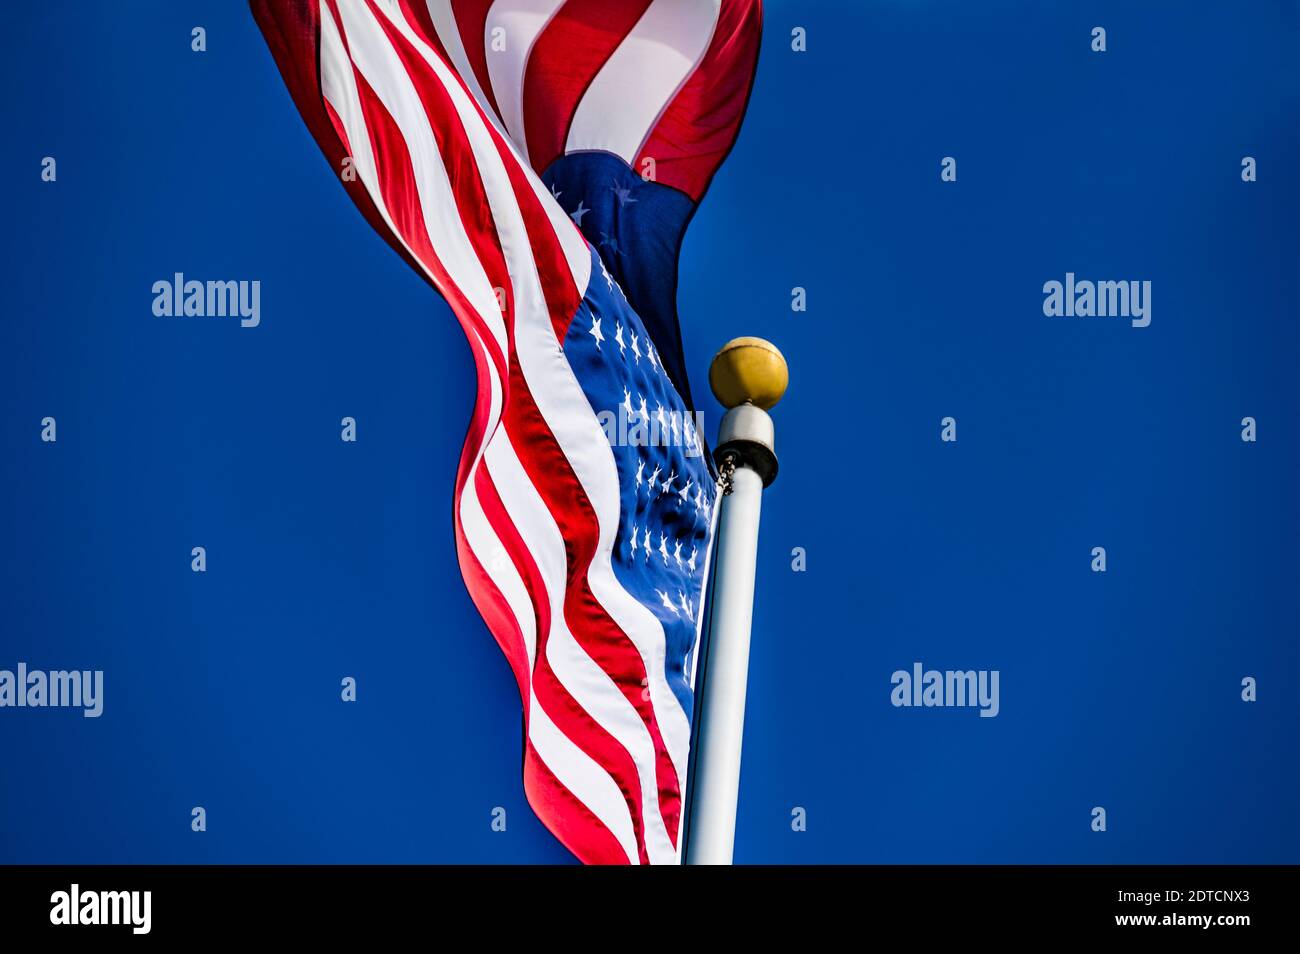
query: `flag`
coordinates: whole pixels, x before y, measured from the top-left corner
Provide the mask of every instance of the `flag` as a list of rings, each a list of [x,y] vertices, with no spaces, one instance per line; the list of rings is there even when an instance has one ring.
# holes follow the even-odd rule
[[[305,122],[362,213],[409,264],[446,298],[470,341],[478,389],[458,468],[453,506],[456,548],[467,589],[514,671],[524,708],[524,790],[541,821],[583,862],[669,864],[678,860],[692,712],[693,655],[697,647],[717,490],[689,402],[675,307],[677,253],[686,223],[740,127],[757,52],[758,0],[250,0],[253,12]]]

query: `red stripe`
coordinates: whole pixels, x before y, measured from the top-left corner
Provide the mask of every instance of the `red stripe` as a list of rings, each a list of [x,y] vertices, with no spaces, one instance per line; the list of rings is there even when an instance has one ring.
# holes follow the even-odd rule
[[[532,680],[528,662],[526,644],[509,603],[475,555],[464,532],[461,516],[462,488],[458,486],[454,504],[454,518],[456,549],[466,588],[494,638],[507,658],[517,682],[525,715],[528,711]],[[467,442],[462,462],[467,458],[472,461],[475,451]],[[475,468],[475,479],[484,474],[482,466]]]
[[[403,15],[409,25],[423,41],[436,51],[442,61],[449,62],[449,58],[444,44],[433,23],[425,0],[399,0],[399,5]]]
[[[491,108],[499,118],[500,114],[488,71],[485,30],[487,17],[494,0],[453,0],[451,5],[467,59]]]
[[[752,86],[760,42],[762,13],[760,0],[724,0],[710,46],[700,64],[667,107],[631,167],[640,171],[647,156],[655,160],[656,181],[684,192],[698,202],[736,140]]]
[[[530,805],[560,842],[585,864],[626,864],[628,860],[624,849],[602,822],[570,791],[559,782],[536,752],[529,739],[526,749],[523,770],[525,791]]]
[[[365,80],[353,69],[379,174],[381,194],[397,228],[432,274],[431,281],[448,300],[468,333],[482,332],[483,343],[470,336],[479,376],[478,396],[458,471],[456,506],[457,543],[467,586],[514,669],[525,701],[530,689],[563,733],[583,748],[614,779],[629,803],[641,856],[645,860],[638,777],[633,759],[562,687],[546,661],[545,646],[549,627],[540,625],[535,673],[528,674],[522,634],[500,593],[469,550],[460,521],[459,502],[467,479],[474,479],[489,522],[503,540],[530,593],[540,621],[549,624],[549,605],[539,573],[509,520],[485,471],[470,472],[486,434],[491,399],[486,359],[501,367],[503,358],[480,319],[436,257],[421,216],[409,155],[397,127]],[[566,540],[569,586],[564,597],[565,617],[579,643],[612,676],[644,721],[654,743],[661,810],[670,836],[676,840],[679,786],[648,702],[641,697],[645,672],[638,652],[595,599],[585,578],[599,539],[594,510],[526,388],[514,353],[511,327],[511,358],[502,397],[520,458]],[[416,81],[441,149],[456,187],[462,218],[489,275],[510,294],[511,285],[471,151],[440,82]],[[318,85],[318,22],[305,4],[306,18],[287,25],[265,1],[253,0],[255,13],[299,106],[327,156],[346,154],[346,138],[335,132],[317,84],[313,98],[294,88],[308,72]],[[501,137],[488,125],[521,205],[557,336],[561,343],[579,302],[562,248],[530,184]],[[557,799],[553,774],[528,770],[526,753],[526,784],[531,802],[550,829],[585,861],[623,857],[613,837],[570,792]],[[351,195],[379,232],[414,266],[413,258],[386,226],[361,183],[347,183]],[[409,68],[431,72],[379,14],[380,21]],[[408,23],[420,15],[403,1]],[[479,74],[490,96],[484,60]],[[335,0],[325,0],[341,26]],[[277,39],[276,30],[289,31],[295,39]],[[483,51],[482,42],[466,44],[468,51]],[[423,97],[430,87],[439,97]]]
[[[506,361],[492,331],[444,267],[434,248],[424,222],[410,156],[400,130],[362,74],[353,65],[352,69],[375,164],[383,202],[398,233],[392,240],[412,264],[447,300],[469,335],[471,327],[480,333],[504,387],[506,376]],[[346,52],[351,57],[350,48],[335,0],[324,0],[330,9]],[[472,167],[458,170],[463,180],[478,183],[477,171]],[[341,122],[329,107],[341,139],[347,139]],[[372,208],[373,202],[360,180],[355,183]],[[508,282],[505,288],[507,314],[510,306]],[[383,120],[378,126],[370,120],[372,116],[380,116]],[[480,390],[487,386],[487,378],[479,377]],[[382,230],[387,235],[393,234],[385,223]],[[447,132],[434,126],[435,139],[440,131]],[[448,166],[449,177],[456,170]],[[377,208],[375,215],[384,222]]]
[[[537,640],[532,689],[542,707],[561,731],[610,775],[622,794],[630,812],[640,861],[647,864],[641,805],[639,775],[634,760],[618,741],[595,722],[590,713],[563,687],[550,664],[547,651],[551,629],[550,598],[541,574],[530,552],[511,521],[488,472],[481,470],[476,481],[480,501],[491,525],[509,554],[527,589],[535,612]],[[559,831],[539,810],[538,814],[557,836],[564,840]]]
[[[575,111],[589,85],[649,6],[651,0],[627,0],[618,4],[606,0],[567,0],[536,41],[529,56],[524,79],[524,109],[525,131],[532,167],[540,173],[564,153],[564,147]]]
[[[511,371],[512,400],[507,411],[507,431],[524,468],[558,526],[566,545],[567,565],[564,612],[569,629],[580,646],[609,677],[639,715],[653,742],[659,807],[671,840],[675,840],[680,803],[680,790],[676,773],[663,741],[651,702],[642,692],[648,677],[639,653],[592,593],[587,576],[599,542],[597,517],[570,465],[533,401],[516,359],[512,354]]]
[[[671,838],[675,840],[680,800],[678,780],[650,702],[641,691],[649,679],[637,648],[592,595],[586,575],[597,551],[599,528],[596,515],[569,463],[534,402],[518,364],[511,311],[510,399],[506,403],[505,419],[518,456],[561,529],[570,560],[565,598],[566,616],[575,639],[613,680],[638,712],[653,741],[660,809]],[[451,177],[466,228],[490,280],[510,288],[508,270],[475,161],[448,96],[431,68],[398,31],[374,11],[409,72],[433,127],[438,130],[443,122],[456,125],[458,134],[437,138],[447,166],[462,172],[465,192],[460,192],[461,175]],[[484,122],[510,179],[521,213],[558,341],[562,341],[580,302],[565,257],[547,216],[510,147],[489,123]],[[463,152],[452,159],[447,152]]]
[[[428,66],[375,10],[391,42],[406,53],[406,68],[428,71],[416,83],[454,188],[466,230],[490,281],[510,292],[510,278],[472,152],[445,91]],[[437,261],[419,211],[413,171],[400,129],[359,71],[354,68],[362,108],[376,157],[383,200],[402,235],[406,236],[422,260]],[[628,800],[640,845],[644,840],[639,778],[634,761],[622,746],[598,726],[576,700],[564,692],[545,660],[544,644],[538,651],[539,670],[533,690],[557,724],[616,780]],[[506,416],[527,404],[528,419],[540,422],[540,416],[527,391],[515,357],[512,332],[509,387]],[[551,433],[543,427],[545,435],[526,442],[526,452],[519,455],[537,485],[537,480],[528,463],[541,447],[563,463],[575,487],[576,481]],[[559,284],[576,310],[576,292],[570,279]],[[626,637],[605,617],[608,638],[627,642]],[[640,685],[645,676],[643,668],[635,679],[635,700],[640,703]],[[634,647],[628,644],[631,657],[641,664]],[[558,255],[558,244],[552,231],[550,239]],[[656,727],[653,731],[657,749],[661,746]],[[539,249],[546,248],[543,241],[534,242]],[[403,205],[400,217],[394,205]],[[595,603],[588,590],[585,597]],[[602,660],[588,649],[598,663]],[[508,165],[510,156],[501,156]]]
[[[597,516],[568,460],[544,420],[519,369],[512,327],[511,334],[511,399],[506,412],[508,432],[528,475],[545,501],[564,537],[569,560],[568,584],[565,596],[566,618],[576,639],[628,698],[646,726],[654,746],[659,804],[671,842],[676,843],[681,796],[676,770],[664,744],[651,701],[642,691],[649,677],[636,647],[591,593],[587,576],[598,546],[599,528]],[[506,141],[489,125],[490,131],[515,190],[559,342],[563,341],[578,304],[558,304],[551,286],[569,273],[547,215]]]
[[[510,297],[511,285],[492,214],[491,205],[466,133],[454,103],[434,69],[398,29],[368,0],[371,9],[410,77],[439,145],[462,219],[476,251],[487,250],[492,262],[484,262],[495,287],[502,287]],[[559,241],[548,221],[546,229],[530,230],[531,250],[553,320],[562,315],[564,330],[582,300]],[[501,153],[514,193],[508,200],[537,204],[533,189],[511,154]],[[504,142],[467,91],[466,97],[500,151]],[[513,308],[508,305],[507,315],[513,314]]]
[[[319,26],[317,2],[282,3],[277,0],[250,0],[250,9],[265,38],[292,98],[334,175],[339,177],[343,160],[350,156],[350,149],[337,132],[321,92],[318,60]],[[367,221],[394,250],[426,281],[430,281],[417,262],[387,226],[371,199],[363,183],[354,179],[341,183]]]
[[[625,864],[629,860],[622,846],[603,822],[583,804],[579,798],[561,784],[534,748],[529,732],[530,707],[529,697],[530,674],[527,667],[526,645],[512,610],[497,586],[482,569],[468,545],[459,518],[460,488],[456,495],[457,506],[456,539],[466,585],[476,606],[514,669],[521,693],[525,726],[524,785],[529,802],[540,819],[557,838],[585,864]],[[505,548],[515,562],[523,555],[527,568],[517,566],[528,583],[530,594],[539,582],[537,570],[512,525],[505,519]],[[485,512],[504,512],[486,469],[480,466],[475,473],[476,488]],[[558,687],[548,667],[543,667],[544,695]],[[533,598],[534,611],[544,615],[549,624],[549,607],[544,601],[544,590],[542,603]],[[538,701],[550,716],[552,710],[539,696]],[[647,861],[643,845],[638,844],[642,863]]]
[[[575,698],[569,696],[551,670],[545,655],[545,629],[539,629],[538,667],[533,671],[531,689],[562,731],[590,756],[615,780],[627,800],[639,844],[644,842],[639,776],[633,759],[616,739],[604,732]],[[432,266],[437,262],[419,213],[408,209],[399,221],[391,204],[410,200],[413,188],[413,173],[405,143],[393,119],[358,70],[354,70],[363,112],[380,171],[379,178],[384,201],[402,234],[419,250],[420,258]],[[490,280],[510,294],[510,285],[499,246],[493,252],[494,230],[479,234],[474,244]],[[476,604],[492,606],[493,601],[485,585],[489,582],[474,572],[476,563],[470,563],[468,575],[462,562],[462,574]],[[502,535],[502,512],[494,492],[482,494],[481,501],[495,531]],[[515,639],[508,630],[493,629],[494,637],[506,652]],[[485,614],[487,623],[501,626],[505,618],[499,607],[491,617]],[[481,444],[468,442],[462,455],[462,470],[466,460]],[[535,607],[549,605],[544,591],[532,593]],[[519,543],[508,549],[518,568],[523,545]],[[462,297],[460,305],[453,299],[453,309],[471,311]],[[463,473],[457,479],[457,501],[463,488]],[[514,403],[509,386],[505,397],[507,407]],[[484,482],[476,477],[476,489],[484,490]],[[521,696],[526,699],[527,686],[520,684]],[[511,365],[518,367],[512,355]]]

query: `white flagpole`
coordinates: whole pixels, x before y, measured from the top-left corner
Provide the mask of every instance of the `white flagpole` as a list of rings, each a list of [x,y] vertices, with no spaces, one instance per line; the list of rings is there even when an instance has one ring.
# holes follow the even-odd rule
[[[710,383],[720,403],[729,408],[721,423],[714,455],[720,470],[719,520],[707,637],[702,647],[697,688],[696,729],[689,782],[690,797],[684,856],[686,864],[731,864],[733,855],[762,492],[777,476],[773,423],[766,411],[780,400],[788,383],[788,369],[778,349],[760,338],[738,338],[723,346],[710,367]]]

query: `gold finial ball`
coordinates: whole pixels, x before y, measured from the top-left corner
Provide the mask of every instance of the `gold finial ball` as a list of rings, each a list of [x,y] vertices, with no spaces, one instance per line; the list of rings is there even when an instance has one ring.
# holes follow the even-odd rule
[[[780,401],[786,390],[789,380],[788,368],[785,359],[776,347],[764,339],[753,337],[740,337],[728,342],[717,354],[710,365],[709,382],[714,394],[720,403],[729,409],[748,403],[767,411]]]

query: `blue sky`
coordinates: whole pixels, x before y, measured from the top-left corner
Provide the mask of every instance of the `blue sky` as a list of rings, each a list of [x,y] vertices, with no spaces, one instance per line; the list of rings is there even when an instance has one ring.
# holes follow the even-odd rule
[[[1300,680],[1295,305],[1300,12],[1294,4],[1016,4],[769,2],[756,85],[740,140],[689,228],[678,301],[697,394],[715,348],[739,333],[770,337],[791,363],[790,394],[775,411],[782,475],[765,496],[736,859],[743,862],[1295,862],[1300,854],[1294,686]],[[451,542],[451,487],[473,393],[469,350],[445,305],[364,225],[306,133],[243,4],[140,1],[108,7],[58,1],[14,12],[4,39],[6,234],[0,413],[4,609],[0,664],[105,670],[105,714],[0,709],[0,860],[35,862],[562,862],[569,857],[531,815],[522,796],[518,690],[462,587]],[[262,282],[261,326],[154,319],[151,284],[174,273]],[[890,674],[913,666],[1000,671],[1000,714],[890,706]],[[1152,281],[1152,323],[1044,317],[1043,282],[1079,278]],[[338,702],[341,676],[358,678],[358,703]],[[357,445],[337,440],[342,415],[358,419]],[[38,441],[43,416],[58,419],[58,443]],[[189,572],[194,545],[208,548],[208,573]],[[41,157],[57,157],[58,181],[40,181]],[[194,25],[208,29],[208,52],[190,52]],[[208,809],[208,832],[189,830],[194,805]],[[807,28],[808,52],[790,51],[792,27]],[[1258,182],[1241,181],[1241,157],[1257,158]],[[957,158],[957,182],[940,182],[942,157]],[[942,417],[957,419],[958,441],[939,441]],[[1090,51],[1092,27],[1107,28],[1107,52]],[[1092,547],[1107,548],[1107,572],[1090,571]],[[1240,700],[1243,677],[1258,679],[1258,702]],[[1245,415],[1258,420],[1258,442],[1239,439]],[[790,311],[792,287],[807,289],[807,312]],[[1107,808],[1107,832],[1090,830],[1093,807]],[[791,831],[792,808],[807,809],[807,832]],[[490,831],[494,807],[507,809],[507,832]],[[807,571],[791,571],[792,548],[805,548]]]

